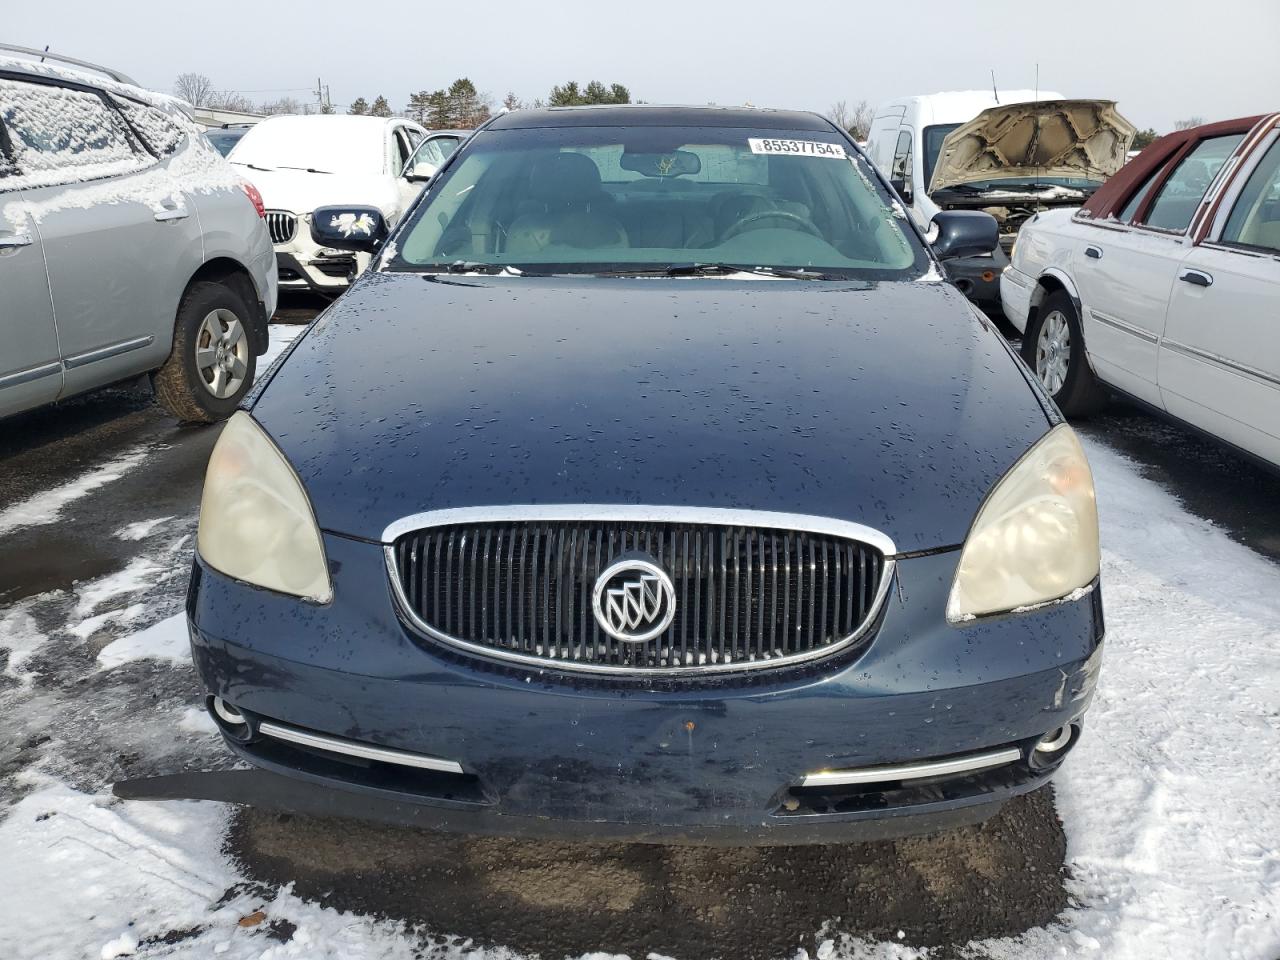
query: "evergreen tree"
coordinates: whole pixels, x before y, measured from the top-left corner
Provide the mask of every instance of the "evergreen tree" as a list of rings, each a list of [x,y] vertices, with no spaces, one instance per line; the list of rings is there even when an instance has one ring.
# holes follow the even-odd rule
[[[624,85],[615,83],[606,88],[604,84],[597,80],[592,80],[582,89],[576,81],[571,80],[562,86],[554,86],[548,98],[548,105],[553,106],[570,106],[596,104],[623,104],[632,102],[629,91]]]
[[[367,102],[364,97],[360,97],[351,103],[348,109],[348,114],[353,115],[367,115],[369,112],[369,107]]]
[[[1158,138],[1159,134],[1152,128],[1137,131],[1130,147],[1131,150],[1141,150]]]
[[[393,115],[388,102],[384,96],[379,95],[375,100],[369,110],[369,115],[379,117],[389,117]]]

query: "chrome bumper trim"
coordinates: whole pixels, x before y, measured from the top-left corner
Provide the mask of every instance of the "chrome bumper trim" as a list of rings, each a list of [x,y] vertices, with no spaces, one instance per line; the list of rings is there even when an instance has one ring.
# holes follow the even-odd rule
[[[453,761],[316,734],[264,720],[257,727],[258,732],[264,736],[315,749],[376,761],[398,765],[458,774],[464,773],[462,766]]]
[[[1004,765],[1021,759],[1021,751],[1014,746],[998,750],[937,761],[843,770],[830,770],[809,774],[802,778],[799,786],[810,787],[851,785],[922,779],[978,771]]]

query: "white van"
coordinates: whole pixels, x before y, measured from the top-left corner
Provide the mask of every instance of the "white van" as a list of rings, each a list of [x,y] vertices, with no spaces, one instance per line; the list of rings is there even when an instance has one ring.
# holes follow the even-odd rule
[[[935,214],[944,209],[980,209],[999,220],[1002,248],[989,255],[948,261],[948,270],[955,283],[977,303],[994,308],[1000,303],[999,277],[1021,224],[1039,211],[1056,206],[1079,206],[1124,163],[1135,128],[1116,112],[1112,101],[1069,100],[1052,91],[1008,90],[995,95],[990,91],[959,91],[901,98],[880,106],[870,127],[866,152],[897,189],[915,222],[926,232]]]

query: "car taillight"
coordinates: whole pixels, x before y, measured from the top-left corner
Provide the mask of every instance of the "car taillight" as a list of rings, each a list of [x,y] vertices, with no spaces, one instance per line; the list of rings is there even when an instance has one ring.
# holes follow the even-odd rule
[[[261,218],[265,218],[265,206],[261,194],[253,184],[242,181],[241,186],[246,195],[253,205],[257,215]]]

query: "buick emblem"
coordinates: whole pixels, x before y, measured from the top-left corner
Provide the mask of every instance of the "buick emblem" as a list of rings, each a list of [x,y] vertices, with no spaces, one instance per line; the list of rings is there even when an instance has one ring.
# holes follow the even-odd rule
[[[596,580],[593,592],[593,608],[595,617],[601,628],[612,637],[626,642],[641,643],[656,637],[669,627],[674,617],[676,604],[673,584],[667,573],[651,561],[635,557],[623,557],[607,567]]]

